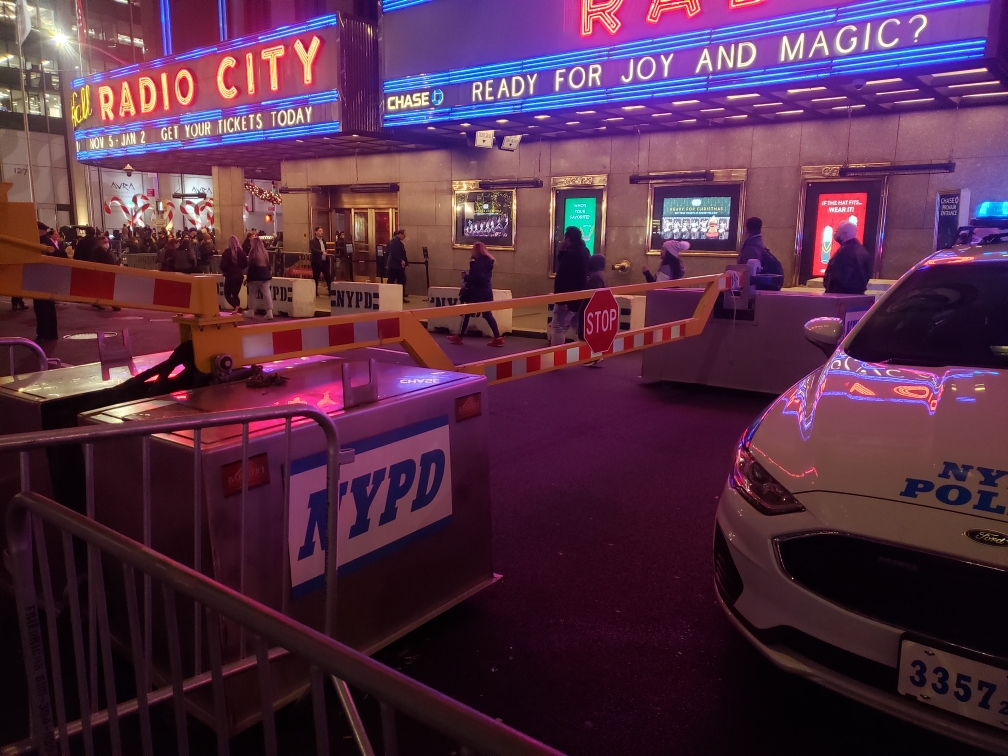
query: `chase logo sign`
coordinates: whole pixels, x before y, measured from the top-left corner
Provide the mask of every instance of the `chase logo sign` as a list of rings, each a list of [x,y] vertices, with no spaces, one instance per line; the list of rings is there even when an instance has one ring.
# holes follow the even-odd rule
[[[1008,506],[1008,496],[1003,504],[997,503],[1001,487],[1000,482],[1008,475],[1008,471],[986,467],[944,461],[941,471],[935,480],[924,478],[906,478],[905,488],[899,493],[901,497],[926,501],[932,499],[949,508],[978,512],[985,516],[995,515],[1005,517]]]
[[[355,450],[355,461],[340,467],[337,559],[339,574],[345,574],[450,524],[452,513],[452,484],[448,416],[441,416],[348,445]],[[322,453],[291,463],[289,526],[288,542],[293,597],[297,598],[324,585],[327,544],[327,480],[326,455]]]

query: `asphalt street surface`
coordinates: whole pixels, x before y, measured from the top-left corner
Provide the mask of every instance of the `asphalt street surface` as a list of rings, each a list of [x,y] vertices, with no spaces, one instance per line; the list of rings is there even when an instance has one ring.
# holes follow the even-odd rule
[[[773,397],[667,384],[645,385],[640,379],[640,354],[605,360],[599,368],[575,367],[490,388],[491,468],[495,569],[504,579],[377,654],[380,661],[569,754],[816,754],[957,755],[977,752],[891,718],[777,670],[736,633],[716,603],[712,574],[711,542],[717,499],[730,469],[734,447],[745,427]],[[0,746],[23,733],[26,689],[13,601],[0,597]],[[133,327],[135,352],[170,350],[178,341],[172,324],[141,313],[99,313],[82,306],[64,305],[59,311],[66,333]],[[453,746],[427,737],[408,747],[412,725],[401,722],[403,753],[452,754]],[[62,340],[55,350],[72,363],[95,360],[95,342]],[[23,335],[34,327],[32,312],[11,315],[2,304],[0,334]],[[446,352],[458,363],[486,356],[485,340],[473,339],[460,347],[446,345]],[[279,718],[281,737],[306,726],[295,706]],[[510,339],[509,351],[542,346],[542,341]],[[351,754],[350,740],[336,738],[337,752]]]

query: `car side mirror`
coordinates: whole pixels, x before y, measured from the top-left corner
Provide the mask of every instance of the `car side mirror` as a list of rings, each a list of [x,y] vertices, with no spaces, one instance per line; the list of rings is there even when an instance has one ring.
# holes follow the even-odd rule
[[[824,318],[811,319],[804,325],[804,334],[807,340],[820,349],[829,357],[834,352],[844,335],[844,322],[838,318]]]

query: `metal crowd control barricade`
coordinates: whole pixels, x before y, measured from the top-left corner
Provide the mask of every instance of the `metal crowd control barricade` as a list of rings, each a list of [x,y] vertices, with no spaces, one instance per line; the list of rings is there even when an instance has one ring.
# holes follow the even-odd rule
[[[0,440],[0,451],[82,443],[88,516],[275,609],[366,652],[373,652],[496,581],[492,568],[488,432],[484,378],[385,363],[368,365],[369,380],[338,358],[317,357],[268,365],[266,376],[284,374],[287,385],[251,390],[242,381],[107,407],[81,415],[88,427]],[[324,420],[341,428],[347,475],[339,493],[345,504],[339,519],[339,592],[346,611],[333,615],[330,582],[324,577],[331,538],[326,494],[327,442],[316,426]],[[236,732],[254,723],[259,715],[253,687],[239,677],[227,686],[229,726]],[[274,687],[281,703],[299,695],[307,684],[307,671],[288,660],[278,661]],[[184,663],[199,668],[206,655],[197,616],[182,612]],[[222,641],[227,662],[244,657],[245,640],[231,635]],[[125,647],[127,631],[124,615],[112,612],[111,637]],[[151,675],[166,680],[169,658],[155,652]],[[188,703],[204,720],[212,716],[211,701],[204,696]],[[57,582],[65,572],[59,562],[51,567]],[[124,607],[123,596],[114,596],[112,606]]]
[[[315,750],[320,756],[331,753],[325,677],[329,676],[348,715],[356,745],[364,756],[376,753],[350,697],[349,685],[375,698],[379,705],[382,754],[397,756],[399,741],[396,711],[421,723],[460,745],[460,753],[508,756],[549,756],[559,752],[424,686],[311,629],[38,494],[21,493],[8,504],[8,561],[16,578],[17,613],[24,654],[28,693],[25,739],[0,749],[4,756],[18,754],[68,755],[79,737],[87,754],[95,753],[96,728],[107,727],[111,754],[163,751],[188,755],[193,728],[191,702],[199,694],[209,700],[218,754],[230,754],[226,687],[235,675],[250,671],[257,681],[249,690],[260,710],[264,753],[273,756],[292,734],[303,750],[313,731]],[[91,592],[87,625],[76,591],[69,593],[70,632],[58,633],[54,589],[49,576],[44,528],[57,531],[65,568],[73,576],[78,558],[74,548],[83,547],[87,554]],[[134,663],[130,675],[115,676],[112,595],[123,595],[128,632],[124,645],[134,660],[150,660],[148,619],[151,600],[161,608],[158,638],[170,661],[169,677],[155,682],[144,663]],[[311,707],[301,707],[298,722],[277,727],[275,661],[282,658],[298,659],[310,678]],[[179,618],[193,610],[205,622],[207,663],[204,669],[187,667]],[[229,663],[223,638],[227,629],[246,638],[249,654]],[[151,713],[171,703],[174,727]],[[238,753],[249,747],[233,744]]]
[[[17,375],[15,357],[17,349],[27,349],[37,360],[39,372],[48,370],[50,367],[59,368],[62,362],[57,358],[49,358],[38,344],[28,339],[16,337],[0,337],[0,350],[7,348],[9,376],[13,377]]]

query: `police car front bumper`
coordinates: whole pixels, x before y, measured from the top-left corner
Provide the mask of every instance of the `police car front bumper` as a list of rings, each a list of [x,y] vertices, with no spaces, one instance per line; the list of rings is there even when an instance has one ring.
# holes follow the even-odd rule
[[[843,531],[854,537],[907,544],[907,511],[900,503],[832,494],[802,495],[805,512],[769,517],[758,512],[727,483],[718,507],[714,549],[715,581],[719,602],[736,628],[775,665],[850,698],[914,724],[989,751],[1008,754],[1008,734],[897,694],[897,672],[900,644],[906,630],[847,609],[807,589],[786,573],[780,557],[780,543],[796,536],[838,532],[836,522],[843,521]],[[914,514],[923,520],[913,531],[919,543],[906,545],[935,550],[943,543],[945,553],[964,560],[972,556],[947,534],[954,533],[959,539],[970,524],[946,517],[970,519],[958,514],[916,507]]]

